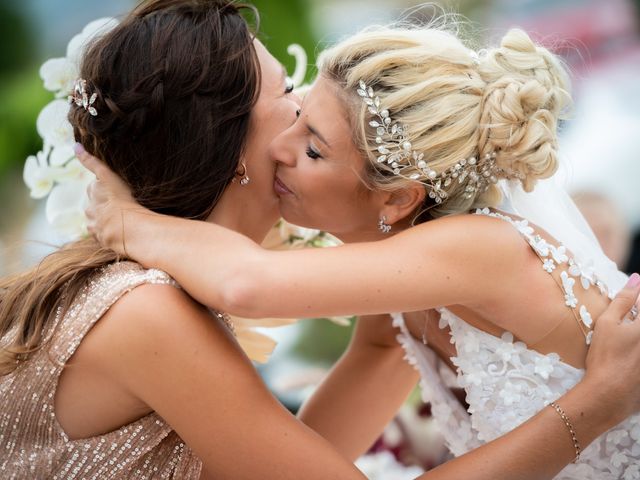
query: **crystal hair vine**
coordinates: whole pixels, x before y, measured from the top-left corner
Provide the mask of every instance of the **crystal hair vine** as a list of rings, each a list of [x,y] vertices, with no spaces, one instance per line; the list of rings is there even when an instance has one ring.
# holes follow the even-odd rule
[[[524,175],[519,172],[509,172],[497,166],[495,152],[488,153],[480,160],[474,156],[463,159],[439,174],[428,165],[424,158],[424,153],[413,150],[411,142],[406,138],[407,127],[393,120],[388,110],[382,107],[380,100],[371,87],[361,80],[357,92],[367,106],[369,113],[375,117],[369,121],[369,126],[376,129],[376,140],[378,156],[376,160],[378,164],[386,164],[394,174],[423,184],[429,189],[428,196],[438,204],[443,203],[448,197],[448,193],[445,189],[455,181],[461,184],[466,183],[463,195],[467,200],[485,191],[493,184],[497,183],[498,177],[524,179]]]
[[[97,111],[93,105],[97,98],[97,92],[95,92],[89,96],[87,89],[87,81],[84,79],[79,79],[75,81],[72,93],[69,97],[70,103],[75,103],[78,107],[82,107],[93,116],[97,116],[98,115]]]

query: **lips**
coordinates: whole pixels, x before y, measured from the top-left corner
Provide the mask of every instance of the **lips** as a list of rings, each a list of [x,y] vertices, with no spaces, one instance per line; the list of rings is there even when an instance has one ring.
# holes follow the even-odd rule
[[[290,195],[294,193],[276,176],[274,182],[274,188],[275,192],[279,195]]]

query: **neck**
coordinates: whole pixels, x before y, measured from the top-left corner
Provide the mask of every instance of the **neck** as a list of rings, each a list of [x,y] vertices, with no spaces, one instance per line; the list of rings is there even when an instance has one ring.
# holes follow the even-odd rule
[[[386,239],[411,227],[410,223],[398,222],[393,225],[391,231],[388,233],[382,233],[379,229],[363,231],[358,231],[334,233],[330,232],[333,236],[339,239],[344,243],[354,243],[378,241]]]
[[[278,204],[276,198],[272,203],[270,210],[266,211],[264,199],[257,199],[258,195],[253,195],[249,187],[241,187],[237,184],[231,183],[206,221],[231,229],[248,237],[257,243],[261,243],[278,218]]]

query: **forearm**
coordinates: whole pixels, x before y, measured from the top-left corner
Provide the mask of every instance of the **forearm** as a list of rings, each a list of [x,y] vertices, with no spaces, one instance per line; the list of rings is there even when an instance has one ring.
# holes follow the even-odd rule
[[[448,480],[452,478],[472,478],[476,480],[539,480],[550,479],[575,458],[575,451],[567,428],[555,410],[548,407],[516,429],[486,445],[451,461],[418,478],[428,480]],[[580,384],[557,401],[571,420],[583,449],[598,436],[622,420],[612,414],[609,403],[599,394],[603,385],[590,385],[585,382]]]
[[[344,456],[353,461],[366,452],[395,414],[415,385],[419,377],[413,368],[404,359],[404,352],[401,347],[365,347],[351,346],[311,397],[303,406],[298,418],[326,439]]]
[[[209,307],[226,311],[239,316],[249,316],[234,300],[243,289],[243,279],[254,279],[260,273],[260,269],[254,269],[253,255],[258,257],[263,250],[250,239],[229,229],[218,228],[208,223],[155,214],[145,210],[133,210],[126,213],[124,223],[127,256],[149,268],[158,268],[167,272],[197,301]]]

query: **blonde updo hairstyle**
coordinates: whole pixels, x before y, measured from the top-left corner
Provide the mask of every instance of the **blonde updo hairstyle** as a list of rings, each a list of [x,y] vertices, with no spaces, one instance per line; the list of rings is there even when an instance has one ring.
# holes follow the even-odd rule
[[[394,175],[389,165],[377,162],[376,129],[368,125],[373,118],[357,91],[360,79],[380,98],[381,107],[388,110],[393,121],[406,126],[405,135],[415,151],[423,154],[428,166],[439,174],[462,160],[477,156],[480,167],[486,154],[495,152],[497,167],[521,176],[524,190],[531,191],[537,180],[549,177],[557,170],[557,125],[560,117],[570,103],[568,76],[559,59],[545,48],[535,45],[524,31],[512,28],[504,37],[499,47],[476,52],[466,47],[456,34],[441,28],[403,27],[371,27],[325,50],[319,58],[319,74],[335,83],[352,123],[355,145],[368,160],[364,180],[369,188],[392,191],[404,188],[413,181],[404,176]],[[496,206],[501,198],[499,188],[494,185],[470,198],[464,196],[465,185],[455,181],[445,188],[448,197],[440,206],[428,197],[414,220],[421,221],[485,206]]]

